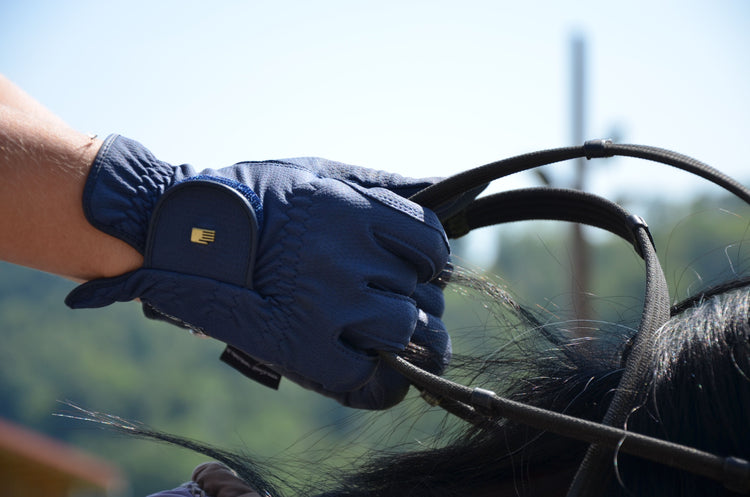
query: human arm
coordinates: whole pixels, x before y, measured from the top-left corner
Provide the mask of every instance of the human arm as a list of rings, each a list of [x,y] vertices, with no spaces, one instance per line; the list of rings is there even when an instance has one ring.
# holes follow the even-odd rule
[[[142,265],[142,256],[127,244],[92,227],[85,218],[81,203],[82,194],[87,174],[102,142],[74,130],[0,74],[0,188],[0,259],[5,261],[45,271],[78,280],[85,280],[121,274]]]
[[[260,497],[259,493],[242,480],[236,473],[226,466],[217,462],[208,462],[198,465],[193,472],[191,481],[177,488],[152,494],[148,497]]]
[[[214,462],[206,462],[196,467],[192,476],[192,480],[198,484],[204,491],[212,497],[260,497],[259,493],[240,478],[236,473],[226,466],[220,463]]]
[[[2,135],[3,208],[9,212],[1,226],[5,234],[0,245],[3,260],[90,282],[73,291],[67,301],[74,308],[103,306],[118,301],[140,299],[149,317],[158,317],[209,335],[245,352],[302,385],[357,407],[384,408],[401,400],[409,383],[377,362],[377,350],[402,351],[416,330],[441,337],[446,333],[438,319],[432,328],[411,297],[415,287],[439,274],[448,256],[447,240],[435,214],[408,201],[404,196],[430,183],[316,158],[243,163],[218,170],[200,170],[188,165],[173,166],[157,159],[141,144],[116,135],[103,142],[74,131],[4,79]],[[224,226],[209,249],[190,243],[189,226],[202,227],[205,220]],[[164,215],[176,203],[174,192],[185,187],[207,195],[183,210],[198,215],[199,225],[181,215],[184,205]],[[219,209],[226,198],[256,198],[243,213],[258,222],[255,232],[234,216],[235,208]],[[223,241],[243,237],[240,248],[221,249]],[[178,228],[187,222],[188,236],[161,236]],[[447,339],[429,340],[446,347]]]
[[[171,322],[225,342],[298,383],[353,407],[382,408],[395,404],[405,395],[408,382],[378,362],[376,351],[403,351],[420,321],[420,312],[411,296],[419,282],[427,282],[440,272],[448,256],[447,240],[435,214],[376,184],[397,188],[421,183],[395,175],[313,158],[238,163],[223,169],[199,171],[189,165],[173,166],[157,159],[146,147],[132,140],[114,135],[106,140],[90,172],[84,195],[84,209],[94,226],[122,239],[145,254],[144,268],[118,278],[95,280],[74,290],[66,301],[73,307],[94,307],[140,298],[148,315]],[[190,232],[195,228],[212,230],[216,238],[209,243],[193,243]],[[432,330],[436,334],[445,334],[444,328]]]

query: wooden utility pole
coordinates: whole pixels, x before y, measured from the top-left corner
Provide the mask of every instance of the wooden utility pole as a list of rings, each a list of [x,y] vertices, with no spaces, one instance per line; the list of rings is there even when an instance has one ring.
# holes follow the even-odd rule
[[[590,286],[590,249],[581,224],[575,223],[572,227],[571,237],[572,283],[571,288],[573,308],[577,319],[581,320],[590,319],[592,315],[588,293]],[[571,80],[572,96],[571,102],[572,128],[572,145],[582,145],[585,140],[586,89],[586,52],[585,39],[579,35],[573,37],[571,46],[572,58],[572,76]],[[573,188],[580,190],[585,188],[585,178],[587,166],[585,158],[576,159]]]

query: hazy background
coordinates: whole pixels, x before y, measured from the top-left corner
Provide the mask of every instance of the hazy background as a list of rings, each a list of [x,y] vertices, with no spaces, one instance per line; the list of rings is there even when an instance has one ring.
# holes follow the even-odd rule
[[[750,147],[750,3],[740,0],[635,1],[614,6],[605,2],[399,1],[358,2],[346,1],[187,1],[69,2],[4,0],[0,9],[0,67],[4,73],[76,127],[102,135],[117,132],[142,141],[166,161],[222,166],[241,160],[313,155],[414,175],[445,175],[518,153],[570,144],[570,39],[577,35],[587,42],[588,84],[587,137],[605,137],[616,128],[625,141],[671,148],[696,157],[726,171],[743,175]],[[691,181],[671,181],[654,186],[644,177],[611,171],[613,179],[598,177],[602,189],[636,185],[658,193],[680,194]]]
[[[313,155],[414,176],[453,174],[467,168],[528,151],[571,144],[571,39],[585,40],[586,78],[585,137],[594,138],[614,136],[626,142],[653,145],[683,152],[745,180],[750,148],[750,4],[742,0],[637,1],[614,5],[606,2],[398,1],[189,1],[69,2],[4,0],[0,9],[0,68],[5,74],[77,128],[102,135],[120,133],[143,142],[165,161],[219,167],[239,161]],[[601,166],[587,181],[590,188],[608,195],[635,191],[661,196],[691,195],[704,184],[695,179],[634,161],[620,161],[603,172]],[[502,187],[524,183],[522,177],[504,180]],[[566,168],[556,167],[562,185],[567,181]]]
[[[446,175],[520,153],[572,144],[571,114],[572,39],[585,43],[586,78],[585,137],[615,137],[624,142],[659,146],[691,155],[737,177],[744,185],[750,183],[750,3],[743,0],[594,2],[402,1],[187,1],[71,2],[0,0],[0,71],[79,130],[100,134],[119,133],[143,142],[162,160],[218,168],[238,161],[313,155],[414,176]],[[220,347],[201,344],[170,329],[166,333],[141,319],[135,307],[90,313],[68,312],[60,302],[72,285],[4,267],[1,315],[4,337],[0,391],[5,407],[0,414],[58,434],[66,430],[48,418],[58,399],[70,398],[93,408],[130,415],[160,427],[216,442],[239,438],[265,453],[302,436],[293,430],[310,417],[326,418],[336,408],[309,395],[289,409],[288,393],[272,394],[231,374],[199,383],[224,366],[215,361]],[[631,204],[651,200],[683,202],[718,188],[665,167],[620,159],[593,167],[587,188]],[[123,441],[91,442],[87,435],[67,434],[68,439],[85,446],[110,445],[107,457],[126,458],[136,496],[188,477],[186,464],[156,449],[125,445]],[[500,273],[503,260],[494,258],[498,240],[481,232],[462,248],[467,257]],[[504,179],[495,189],[536,183],[532,174]],[[570,183],[570,166],[557,166],[551,171],[558,185]],[[144,453],[153,450],[164,469],[156,472]],[[44,348],[64,350],[68,360],[51,367],[55,353]],[[75,355],[97,339],[97,349],[82,359]],[[199,369],[201,377],[188,376],[184,369]],[[21,341],[37,336],[39,348]],[[165,351],[181,351],[184,362]],[[521,271],[514,278],[531,279]]]

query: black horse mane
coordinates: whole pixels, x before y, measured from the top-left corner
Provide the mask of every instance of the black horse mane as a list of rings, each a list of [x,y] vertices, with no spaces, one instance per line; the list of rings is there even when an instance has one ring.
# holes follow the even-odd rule
[[[108,417],[92,416],[133,435],[164,441],[194,450],[231,467],[253,487],[272,496],[317,495],[321,497],[398,496],[564,495],[588,444],[499,420],[476,426],[457,420],[439,444],[425,449],[376,452],[347,473],[315,466],[307,487],[285,488],[287,474],[279,466],[262,463],[253,458]],[[644,388],[643,400],[629,416],[627,429],[723,455],[750,457],[750,430],[746,429],[750,411],[750,293],[746,286],[722,288],[722,293],[706,291],[707,299],[692,299],[658,331],[652,358],[653,376]],[[448,375],[457,381],[494,390],[500,395],[540,407],[595,421],[601,420],[622,373],[622,358],[633,328],[602,324],[598,336],[584,339],[572,337],[567,327],[545,323],[486,280],[457,273],[452,282],[471,287],[488,296],[511,330],[516,330],[510,338],[501,334],[502,345],[478,354],[455,354]],[[682,471],[669,469],[622,453],[613,460],[617,478],[611,480],[607,495],[732,495],[719,484]],[[411,361],[420,361],[420,350],[411,350]]]
[[[644,389],[641,405],[635,406],[627,422],[630,430],[725,456],[750,456],[750,433],[746,427],[750,406],[750,292],[745,286],[719,293],[707,290],[708,299],[694,299],[658,331],[651,362],[652,377]],[[329,492],[325,497],[371,495],[443,496],[472,495],[564,495],[585,450],[586,444],[503,421],[469,428],[447,446],[431,450],[376,458],[344,482],[340,490]],[[576,339],[553,328],[536,323],[533,332],[513,339],[524,353],[481,360],[482,380],[471,385],[499,388],[504,396],[540,407],[595,421],[601,420],[622,373],[622,358],[629,336],[622,328],[603,330],[604,337],[586,340]],[[718,483],[683,471],[668,468],[620,453],[613,462],[618,477],[611,480],[607,495],[733,495]],[[476,372],[476,358],[459,358],[455,367]],[[503,376],[512,374],[516,381],[504,383]]]

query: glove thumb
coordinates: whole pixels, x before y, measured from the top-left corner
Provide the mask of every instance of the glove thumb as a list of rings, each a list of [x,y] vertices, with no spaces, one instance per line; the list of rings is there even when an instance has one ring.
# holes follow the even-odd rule
[[[104,307],[116,302],[123,302],[132,300],[138,297],[137,290],[130,282],[132,276],[138,272],[138,270],[110,278],[102,278],[90,281],[82,284],[73,289],[67,296],[64,303],[73,309],[90,308],[97,308]]]

